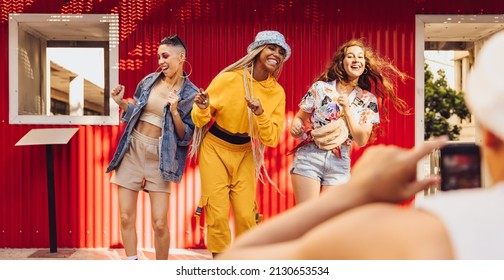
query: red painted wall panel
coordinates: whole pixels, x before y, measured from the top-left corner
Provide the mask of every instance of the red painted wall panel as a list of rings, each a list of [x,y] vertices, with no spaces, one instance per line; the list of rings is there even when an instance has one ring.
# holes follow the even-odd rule
[[[137,83],[143,76],[157,68],[157,43],[165,36],[176,33],[185,40],[189,48],[188,59],[192,66],[191,80],[200,87],[206,87],[214,76],[224,67],[241,57],[257,32],[264,29],[277,29],[285,35],[293,50],[292,56],[286,64],[280,80],[287,94],[287,110],[283,139],[279,146],[266,152],[266,164],[273,180],[278,184],[281,194],[271,185],[258,186],[257,202],[265,220],[295,205],[288,173],[293,156],[286,156],[286,152],[296,143],[287,130],[298,103],[313,80],[323,70],[334,51],[341,43],[353,37],[366,39],[377,52],[390,58],[399,68],[414,77],[415,14],[451,14],[504,13],[503,2],[490,0],[446,2],[429,0],[368,1],[318,0],[307,1],[279,0],[236,1],[232,0],[74,0],[70,1],[12,0],[1,1],[0,28],[0,114],[0,247],[16,248],[33,247],[49,247],[45,150],[43,146],[15,147],[15,143],[32,128],[53,127],[48,126],[8,124],[8,13],[117,13],[120,17],[120,82],[128,88],[126,95],[130,97]],[[79,130],[68,144],[54,147],[54,157],[58,247],[75,247],[104,248],[121,246],[116,188],[109,184],[110,174],[104,173],[124,128],[122,124],[118,126],[78,126]],[[204,231],[193,215],[199,196],[199,174],[196,164],[189,163],[181,183],[173,187],[170,210],[171,248],[204,247]],[[384,124],[384,134],[377,143],[391,143],[410,148],[414,142],[414,117],[401,115],[391,109],[389,117],[390,122]],[[139,247],[153,247],[148,196],[141,194],[138,203],[139,212],[138,219]],[[400,95],[410,106],[414,106],[414,80],[410,79],[406,84],[399,86]],[[353,153],[354,161],[361,154],[362,149]]]

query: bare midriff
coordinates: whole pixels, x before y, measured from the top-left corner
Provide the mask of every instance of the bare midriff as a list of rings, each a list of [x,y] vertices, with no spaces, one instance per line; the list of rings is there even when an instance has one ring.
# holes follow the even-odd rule
[[[136,128],[137,131],[142,134],[149,137],[154,138],[158,138],[162,135],[161,128],[150,123],[140,120],[137,125]]]

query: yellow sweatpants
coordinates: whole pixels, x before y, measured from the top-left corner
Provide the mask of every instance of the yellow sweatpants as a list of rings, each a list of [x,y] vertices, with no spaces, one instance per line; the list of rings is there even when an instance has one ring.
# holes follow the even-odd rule
[[[199,154],[199,166],[201,178],[202,194],[199,207],[204,209],[207,227],[207,245],[210,252],[215,253],[223,252],[231,243],[231,233],[229,225],[229,210],[231,204],[233,211],[236,237],[256,225],[256,212],[257,214],[255,172],[252,152],[250,143],[242,144],[231,144],[219,138],[208,132],[202,142]]]

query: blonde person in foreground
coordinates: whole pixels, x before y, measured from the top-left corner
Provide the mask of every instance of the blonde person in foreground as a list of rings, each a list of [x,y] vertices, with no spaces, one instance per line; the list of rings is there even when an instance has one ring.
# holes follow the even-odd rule
[[[502,76],[504,70],[504,32],[500,32],[486,42],[476,59],[476,63],[470,74],[465,99],[481,128],[483,157],[492,179],[493,187],[487,188],[458,190],[437,194],[418,203],[416,208],[406,208],[395,205],[435,182],[435,178],[417,181],[415,171],[418,160],[436,148],[444,145],[446,138],[441,138],[410,150],[392,146],[382,146],[370,147],[362,156],[353,169],[354,176],[340,188],[332,189],[321,195],[319,199],[304,203],[241,236],[226,252],[220,255],[222,259],[504,259],[504,126],[500,123],[504,117],[504,80]]]

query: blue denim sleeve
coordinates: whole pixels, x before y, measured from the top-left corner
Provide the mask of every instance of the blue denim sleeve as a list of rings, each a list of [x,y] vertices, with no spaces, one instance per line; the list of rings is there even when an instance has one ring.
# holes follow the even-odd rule
[[[191,96],[192,97],[188,100],[184,100],[181,112],[186,112],[184,117],[182,119],[185,125],[185,134],[183,139],[177,139],[177,144],[180,146],[188,146],[191,142],[195,126],[193,120],[192,122],[191,113],[192,107],[194,100],[195,99]]]
[[[122,113],[121,117],[121,121],[125,122],[129,122],[130,119],[132,115],[132,113],[134,109],[135,105],[131,103],[128,103],[128,106],[130,108],[126,111]]]
[[[147,76],[139,82],[137,86],[133,97],[134,99],[135,104],[128,102],[128,105],[129,109],[125,112],[122,113],[121,117],[121,121],[125,122],[129,122],[129,120],[130,120],[135,107],[136,107],[136,104],[138,101],[142,92],[142,88],[143,82],[150,76]]]
[[[185,127],[185,134],[183,139],[177,139],[177,145],[182,146],[188,146],[190,143],[192,139],[194,127],[194,125],[190,116],[190,113],[189,115],[185,117],[184,122],[186,124]]]
[[[198,91],[198,88],[191,84],[191,86],[188,91],[188,98],[183,100],[179,103],[180,107],[179,108],[179,113],[183,113],[183,117],[182,121],[184,122],[185,126],[185,134],[183,139],[177,139],[177,144],[180,146],[188,146],[191,142],[194,131],[195,124],[192,120],[191,115],[192,106],[193,108],[194,99]]]

